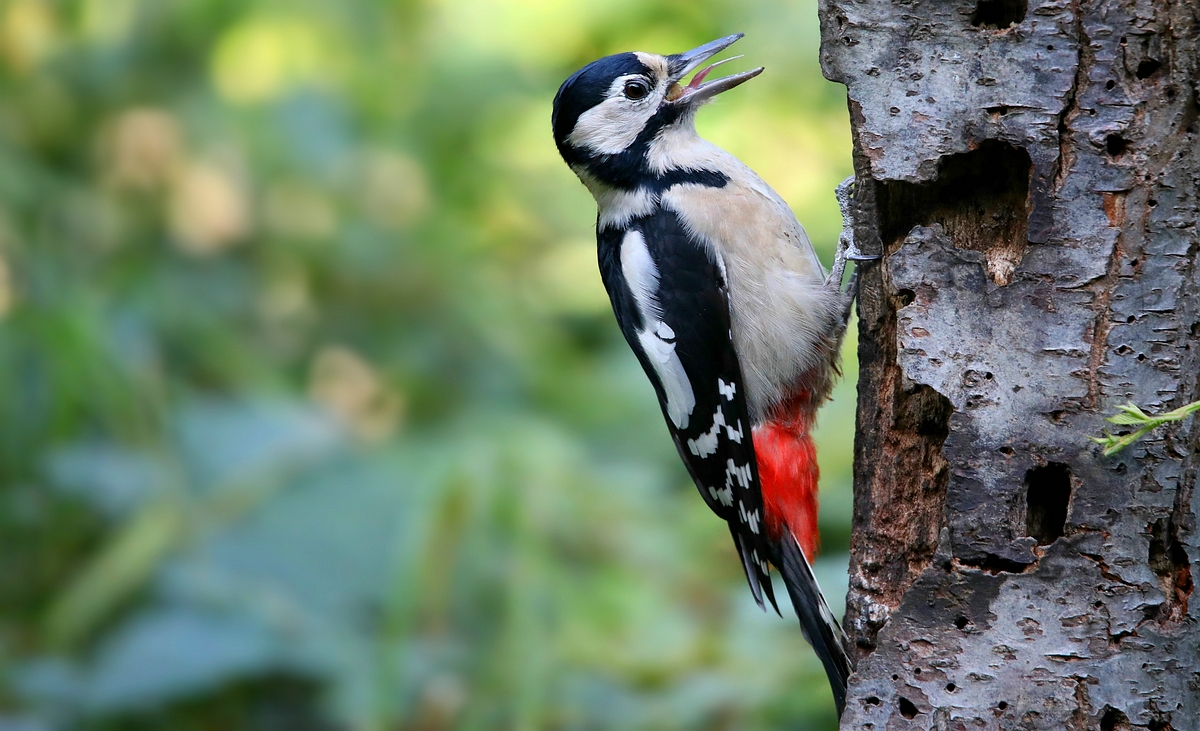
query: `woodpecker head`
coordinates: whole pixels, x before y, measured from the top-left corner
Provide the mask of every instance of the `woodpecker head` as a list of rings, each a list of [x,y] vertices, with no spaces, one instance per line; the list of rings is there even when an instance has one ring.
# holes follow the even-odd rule
[[[553,102],[552,126],[556,144],[565,161],[587,182],[588,178],[616,188],[635,188],[645,176],[652,174],[648,159],[653,141],[674,130],[692,131],[695,110],[718,94],[733,88],[763,72],[760,68],[706,82],[705,78],[721,61],[700,70],[686,86],[682,81],[689,73],[742,37],[740,33],[719,39],[683,53],[666,56],[641,52],[629,52],[605,57],[580,69],[562,84]]]

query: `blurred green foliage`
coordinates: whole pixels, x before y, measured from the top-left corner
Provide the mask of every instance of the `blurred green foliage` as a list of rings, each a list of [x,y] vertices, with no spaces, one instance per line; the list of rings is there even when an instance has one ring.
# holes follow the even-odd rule
[[[850,171],[843,93],[819,76],[814,2],[485,0],[6,0],[0,6],[0,729],[833,729],[825,679],[793,620],[760,613],[751,601],[724,527],[705,510],[677,460],[648,385],[618,334],[595,270],[592,201],[556,155],[549,133],[550,101],[559,82],[581,64],[617,50],[679,51],[735,30],[748,33],[738,50],[769,72],[701,113],[701,132],[754,166],[794,206],[827,259],[840,224],[831,188]],[[825,555],[817,568],[836,604],[845,590],[854,366],[849,371],[818,431],[823,469]]]

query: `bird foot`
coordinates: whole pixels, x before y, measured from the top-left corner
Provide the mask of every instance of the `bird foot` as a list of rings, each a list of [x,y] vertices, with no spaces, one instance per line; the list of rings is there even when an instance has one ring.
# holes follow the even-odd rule
[[[855,177],[851,176],[841,182],[835,189],[835,196],[838,202],[843,221],[843,228],[840,235],[831,271],[825,285],[840,288],[847,262],[865,262],[879,260],[880,256],[863,254],[857,247],[854,236],[851,209],[853,202]],[[853,295],[857,282],[857,276],[852,276],[850,283],[844,292]]]

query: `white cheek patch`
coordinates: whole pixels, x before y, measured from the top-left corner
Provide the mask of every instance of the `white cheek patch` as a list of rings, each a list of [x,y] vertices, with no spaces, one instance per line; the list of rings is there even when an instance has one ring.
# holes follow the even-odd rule
[[[632,100],[625,97],[623,90],[626,80],[645,77],[637,74],[629,74],[615,79],[608,90],[605,100],[581,114],[566,141],[573,146],[588,150],[595,154],[612,155],[620,153],[633,143],[652,116],[656,113],[663,91],[661,82],[644,99]]]
[[[672,329],[663,322],[661,308],[657,298],[659,279],[658,270],[639,231],[629,231],[622,241],[620,255],[622,271],[642,318],[643,327],[638,333],[638,342],[655,372],[662,387],[667,401],[667,415],[677,429],[685,429],[695,405],[694,392],[678,354]]]

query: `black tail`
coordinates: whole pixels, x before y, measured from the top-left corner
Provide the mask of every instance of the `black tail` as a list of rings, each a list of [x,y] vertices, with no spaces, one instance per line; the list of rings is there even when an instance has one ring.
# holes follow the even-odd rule
[[[851,671],[850,659],[846,651],[847,638],[828,606],[809,565],[794,537],[785,528],[781,548],[781,570],[783,579],[802,627],[803,632],[823,664],[831,686],[839,718],[845,706],[847,681]]]

